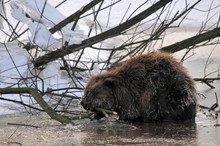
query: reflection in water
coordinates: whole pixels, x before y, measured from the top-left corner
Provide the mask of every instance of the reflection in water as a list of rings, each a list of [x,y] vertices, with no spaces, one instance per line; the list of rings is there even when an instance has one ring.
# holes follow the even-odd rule
[[[89,131],[91,132],[90,136],[84,139],[84,145],[173,145],[177,144],[184,145],[198,145],[197,142],[197,137],[196,124],[194,123],[159,123],[131,124],[116,122],[112,122],[92,121],[91,123],[87,123],[85,127],[84,126],[84,130],[88,132]]]
[[[197,138],[198,142],[197,143],[201,146],[220,146],[220,125],[219,127],[220,122],[219,118],[218,118],[211,116],[207,116],[203,114],[199,113],[201,114],[197,114],[197,131]]]

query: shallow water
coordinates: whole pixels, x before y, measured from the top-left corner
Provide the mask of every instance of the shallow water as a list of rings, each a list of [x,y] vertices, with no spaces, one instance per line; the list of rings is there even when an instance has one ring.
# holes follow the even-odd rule
[[[37,146],[66,146],[83,145],[87,146],[96,145],[133,145],[137,146],[148,145],[181,145],[216,146],[220,145],[220,125],[219,119],[204,114],[200,111],[197,116],[196,123],[160,123],[134,124],[108,120],[98,121],[90,121],[89,119],[75,120],[72,124],[62,125],[55,121],[50,119],[46,114],[38,114],[32,115],[23,113],[11,115],[2,115],[0,121],[0,145],[17,146],[17,145],[28,146],[34,145]],[[8,125],[8,123],[21,123],[27,126]],[[31,127],[27,125],[37,126],[38,128]]]
[[[128,126],[126,129],[126,125],[123,129],[118,128],[113,130],[97,130],[93,137],[90,137],[85,140],[85,142],[90,144],[93,145],[103,144],[103,142],[108,145],[172,145],[179,144],[183,145],[190,144],[196,144],[196,126],[193,124],[177,124],[163,123],[159,123],[155,124],[152,123],[148,124],[141,124],[135,125],[137,129],[136,130],[133,126],[131,127]]]
[[[220,145],[220,127],[215,126],[218,121],[217,119],[210,118],[197,118],[197,123],[158,123],[136,124],[128,125],[130,124],[113,125],[117,123],[114,123],[110,129],[107,125],[105,128],[93,130],[91,137],[88,137],[84,139],[85,144],[98,145],[106,144],[107,145],[197,145],[201,146],[202,145],[206,146],[211,145]]]

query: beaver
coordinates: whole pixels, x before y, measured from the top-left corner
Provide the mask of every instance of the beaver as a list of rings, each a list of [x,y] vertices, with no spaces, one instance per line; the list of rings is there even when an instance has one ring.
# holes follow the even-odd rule
[[[158,122],[195,120],[197,104],[196,91],[193,79],[188,75],[186,69],[171,54],[163,52],[151,52],[128,59],[120,65],[108,71],[92,77],[88,82],[85,88],[83,96],[81,100],[81,105],[87,110],[94,111],[96,114],[95,119],[101,119],[104,115],[100,112],[95,111],[96,106],[97,107],[118,112],[119,120],[135,122]]]

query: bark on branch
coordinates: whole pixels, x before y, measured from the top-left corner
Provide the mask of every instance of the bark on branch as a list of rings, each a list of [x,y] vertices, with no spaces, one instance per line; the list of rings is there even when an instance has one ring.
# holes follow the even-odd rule
[[[210,40],[217,37],[220,37],[220,27],[218,27],[211,30],[189,38],[184,40],[168,46],[161,48],[160,50],[172,53],[176,52],[191,46],[201,43],[201,42]]]
[[[204,81],[211,82],[216,80],[220,80],[220,78],[194,78],[195,81],[199,81],[203,82]]]
[[[26,94],[31,94],[33,97],[42,108],[51,118],[60,122],[61,123],[69,123],[72,121],[69,118],[56,113],[44,100],[41,95],[36,89],[32,88],[0,88],[0,94],[23,94],[28,93]]]
[[[210,87],[210,88],[214,89],[215,87],[209,83],[215,80],[220,80],[220,78],[194,78],[195,81],[199,81],[204,83]]]
[[[59,58],[69,54],[80,50],[86,47],[88,47],[92,45],[102,41],[109,38],[116,36],[120,34],[124,31],[138,23],[152,14],[163,7],[167,4],[173,0],[160,0],[160,1],[156,3],[136,16],[123,23],[118,26],[104,32],[95,36],[89,38],[81,42],[83,43],[79,44],[74,44],[57,50],[49,53],[45,55],[38,58],[36,59],[38,60],[33,61],[34,66],[37,67],[38,67],[47,63],[55,60]]]
[[[79,10],[73,14],[68,17],[64,20],[59,23],[52,28],[50,30],[51,33],[54,33],[59,30],[63,27],[67,25],[67,24],[72,22],[78,19],[79,19],[80,16],[84,13],[91,9],[91,8],[99,3],[100,2],[105,0],[94,0],[90,2],[90,3],[83,7]]]

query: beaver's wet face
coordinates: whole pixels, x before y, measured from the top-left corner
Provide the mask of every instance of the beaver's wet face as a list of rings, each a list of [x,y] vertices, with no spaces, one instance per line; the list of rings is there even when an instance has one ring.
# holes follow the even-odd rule
[[[97,118],[98,119],[102,118],[104,115],[96,111],[95,110],[96,107],[110,110],[114,110],[114,105],[115,105],[114,101],[113,90],[113,84],[112,80],[103,80],[99,79],[101,80],[97,80],[94,82],[90,82],[89,86],[88,84],[84,92],[84,95],[81,101],[81,105],[87,110],[92,110],[90,111],[96,112]]]

